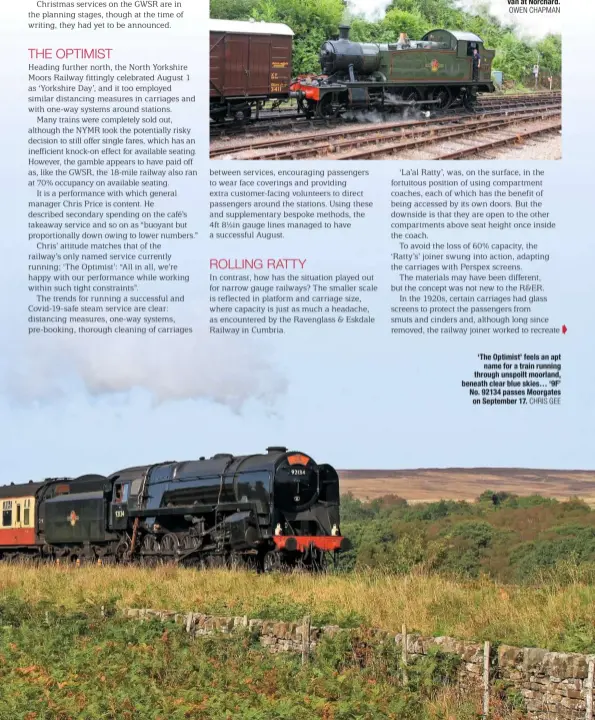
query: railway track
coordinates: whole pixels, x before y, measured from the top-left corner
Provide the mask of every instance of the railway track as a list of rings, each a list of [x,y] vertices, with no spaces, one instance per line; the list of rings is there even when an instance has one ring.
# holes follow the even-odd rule
[[[559,115],[560,105],[554,101],[540,105],[519,108],[509,111],[493,108],[480,114],[452,115],[430,119],[350,126],[334,127],[325,136],[318,132],[301,132],[298,145],[293,137],[286,136],[249,139],[241,143],[211,149],[211,158],[228,159],[270,160],[323,158],[334,159],[372,159],[401,150],[432,144],[450,138],[459,138],[514,125],[526,120],[551,119]]]
[[[308,120],[303,114],[291,113],[274,113],[270,115],[261,116],[259,120],[254,120],[244,125],[223,124],[211,125],[210,130],[210,140],[223,139],[257,134],[261,135],[269,133],[288,131],[297,131],[303,128],[309,128],[331,126],[345,121],[333,122],[327,119],[314,119]]]
[[[378,159],[399,152],[422,148],[429,148],[429,156],[415,159],[439,160],[452,160],[479,154],[491,149],[513,143],[519,143],[526,139],[562,128],[558,112],[549,110],[541,113],[532,112],[529,118],[505,116],[489,118],[481,121],[464,123],[462,127],[454,129],[447,127],[438,132],[387,143],[383,142],[375,147],[359,149],[345,154],[336,159],[349,160]],[[458,145],[458,149],[445,153],[432,150],[432,146],[439,145],[446,143]],[[532,129],[520,132],[515,128],[521,119],[528,120],[532,123],[538,123]]]
[[[523,132],[516,132],[500,138],[489,138],[475,143],[467,147],[437,155],[431,159],[440,160],[451,160],[483,154],[488,151],[502,147],[506,145],[519,143],[551,132],[559,131],[561,128],[561,120],[553,120],[544,124]]]
[[[304,139],[303,133],[325,128],[333,129],[339,127],[359,125],[368,128],[380,128],[384,123],[367,122],[365,112],[356,121],[342,118],[334,119],[308,119],[296,113],[282,112],[277,111],[261,116],[260,120],[243,126],[211,126],[210,134],[211,142],[221,141],[226,142],[236,138],[250,138],[279,136],[283,133],[295,135],[300,133],[300,142]],[[544,103],[561,107],[561,95],[557,93],[539,93],[535,95],[488,96],[482,99],[473,111],[459,108],[446,114],[435,114],[434,119],[453,116],[468,117],[483,115],[489,112],[527,109],[541,107]],[[221,155],[221,148],[217,147],[211,150],[211,158]]]

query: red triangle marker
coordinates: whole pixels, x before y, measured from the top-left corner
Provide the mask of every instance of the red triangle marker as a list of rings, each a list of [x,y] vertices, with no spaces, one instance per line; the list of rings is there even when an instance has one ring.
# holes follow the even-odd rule
[[[565,334],[566,334],[567,330],[568,330],[565,324],[564,326],[563,324],[562,329],[562,333]]]

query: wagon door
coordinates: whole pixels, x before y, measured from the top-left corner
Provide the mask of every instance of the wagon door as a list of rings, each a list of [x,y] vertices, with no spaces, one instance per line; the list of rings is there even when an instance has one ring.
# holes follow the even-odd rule
[[[288,92],[291,81],[292,69],[292,38],[285,36],[275,36],[271,38],[271,94],[284,94]]]
[[[250,39],[249,70],[249,95],[268,95],[270,91],[271,77],[271,47],[272,37],[263,35],[252,35]]]
[[[21,530],[22,526],[22,500],[15,500],[14,506],[15,504],[15,516],[13,520],[13,528]]]
[[[223,95],[224,79],[225,45],[224,40],[225,38],[223,34],[215,33],[210,33],[210,97],[217,97]]]
[[[225,40],[225,65],[224,94],[227,96],[245,96],[248,90],[249,78],[250,38],[244,35],[228,34]]]

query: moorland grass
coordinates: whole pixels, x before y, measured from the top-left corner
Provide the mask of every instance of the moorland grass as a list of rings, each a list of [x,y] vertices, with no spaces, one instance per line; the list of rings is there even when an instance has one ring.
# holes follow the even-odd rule
[[[288,620],[297,620],[310,613],[314,625],[335,623],[346,627],[364,625],[399,632],[403,622],[413,631],[428,635],[448,635],[462,639],[538,647],[561,651],[595,652],[595,625],[592,612],[595,601],[595,585],[567,576],[560,583],[551,575],[539,586],[507,586],[485,579],[466,581],[421,572],[404,575],[392,575],[381,572],[315,575],[259,575],[250,572],[226,570],[203,571],[167,566],[152,568],[93,566],[75,568],[50,566],[32,567],[5,564],[0,571],[0,606],[10,607],[10,600],[32,606],[46,605],[68,611],[79,611],[101,606],[140,607]]]
[[[64,611],[44,613],[39,607],[19,608],[16,599],[4,614],[16,611],[11,624],[0,627],[0,720],[432,720],[476,720],[481,698],[457,690],[455,681],[457,666],[448,656],[423,659],[410,666],[408,686],[403,686],[399,651],[394,643],[375,648],[363,658],[354,658],[353,647],[345,637],[324,638],[307,665],[302,665],[298,654],[270,655],[248,632],[226,636],[191,638],[180,625],[155,621],[140,623],[116,616],[102,617],[96,608],[83,614]],[[496,703],[492,717],[499,720],[524,717]]]

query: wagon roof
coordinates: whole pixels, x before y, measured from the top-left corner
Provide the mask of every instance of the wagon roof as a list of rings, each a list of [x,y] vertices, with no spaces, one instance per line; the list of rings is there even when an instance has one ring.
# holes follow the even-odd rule
[[[210,32],[238,33],[245,34],[258,34],[288,36],[294,36],[293,32],[287,25],[279,23],[269,23],[262,21],[245,21],[225,20],[211,19],[209,22],[209,28]]]

